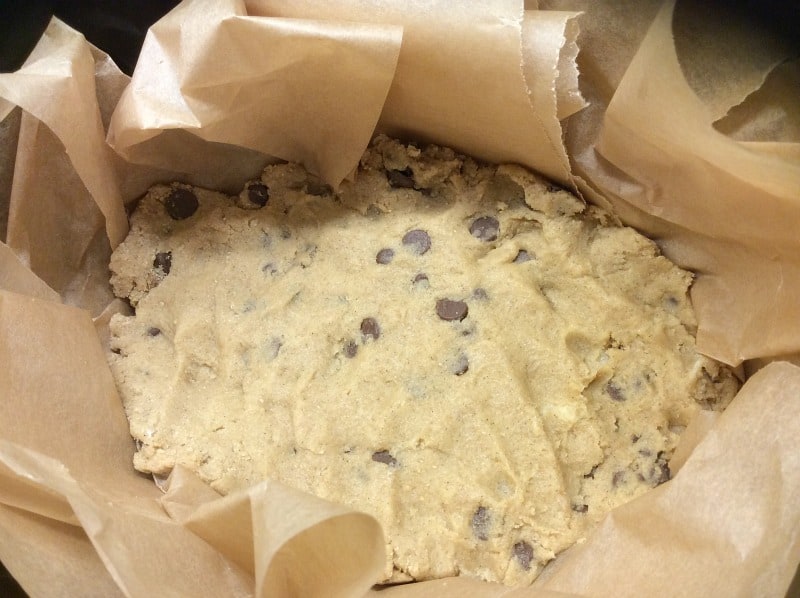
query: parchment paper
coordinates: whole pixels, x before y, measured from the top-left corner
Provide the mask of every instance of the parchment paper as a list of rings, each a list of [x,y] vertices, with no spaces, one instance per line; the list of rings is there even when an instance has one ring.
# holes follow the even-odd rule
[[[781,123],[796,122],[798,113],[797,88],[790,85],[793,70],[782,64],[798,52],[789,42],[769,38],[768,32],[747,26],[746,17],[731,11],[719,20],[696,3],[688,3],[676,14],[677,42],[684,56],[681,64],[672,33],[673,2],[663,4],[634,55],[629,51],[642,35],[641,26],[635,28],[619,57],[607,52],[608,39],[601,36],[607,16],[625,9],[621,5],[606,12],[607,2],[586,3],[591,19],[585,19],[586,27],[599,29],[586,37],[588,57],[605,52],[600,60],[587,59],[580,64],[587,95],[594,105],[569,123],[567,137],[573,168],[586,195],[610,203],[623,220],[657,239],[663,250],[676,263],[698,273],[691,295],[699,319],[698,346],[707,354],[734,365],[748,358],[790,354],[800,350],[800,259],[800,145],[781,133]],[[732,119],[725,124],[725,112],[755,93],[774,70],[777,75],[771,85],[770,104],[787,112],[782,120],[759,119],[758,109],[731,111]],[[745,142],[722,134],[724,130],[750,129]],[[709,29],[701,44],[696,38],[701,28]]]
[[[31,595],[359,596],[369,592],[384,559],[382,534],[375,520],[267,481],[244,492],[221,498],[185,469],[156,484],[131,470],[132,442],[103,352],[104,321],[121,305],[108,301],[107,278],[98,274],[125,229],[123,206],[154,181],[179,179],[232,190],[270,159],[298,159],[334,185],[350,173],[375,128],[443,143],[483,157],[521,162],[581,188],[589,199],[617,207],[620,217],[651,232],[674,257],[702,266],[694,299],[700,310],[703,344],[731,362],[798,349],[795,311],[787,302],[795,277],[789,225],[798,220],[792,141],[768,137],[781,121],[774,107],[793,106],[781,90],[791,89],[791,68],[771,82],[772,57],[742,78],[738,90],[704,98],[717,109],[707,108],[681,73],[692,53],[677,59],[668,4],[635,3],[640,11],[587,2],[587,14],[576,19],[574,3],[549,3],[562,11],[524,11],[520,2],[464,3],[297,2],[288,14],[282,3],[185,1],[151,31],[130,86],[108,58],[59,21],[54,22],[21,72],[0,76],[0,98],[23,107],[8,216],[8,245],[0,245],[0,415],[0,558]],[[799,367],[778,362],[756,373],[723,416],[699,418],[687,431],[672,463],[675,479],[611,514],[588,540],[558,558],[532,588],[509,589],[464,578],[371,591],[386,596],[782,595],[800,558]],[[729,201],[765,228],[719,213],[705,177],[713,175]],[[579,91],[573,62],[579,26],[582,75]],[[726,151],[736,166],[706,157],[710,151]],[[560,122],[566,119],[566,143],[573,174],[562,143]],[[101,142],[105,126],[118,156]],[[760,282],[756,292],[740,293],[748,280]],[[746,97],[740,111],[721,113]],[[782,284],[768,281],[780,271]]]

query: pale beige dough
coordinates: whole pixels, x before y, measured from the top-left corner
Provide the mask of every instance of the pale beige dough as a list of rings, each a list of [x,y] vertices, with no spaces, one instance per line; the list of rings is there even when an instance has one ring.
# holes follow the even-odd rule
[[[519,167],[482,165],[444,148],[407,146],[380,136],[365,156],[355,182],[344,184],[337,195],[295,164],[269,166],[261,176],[270,198],[263,208],[250,201],[249,186],[236,198],[179,184],[153,187],[133,215],[130,237],[114,252],[111,264],[114,291],[135,305],[136,316],[113,318],[111,363],[139,449],[133,462],[138,470],[165,476],[177,462],[188,467],[223,493],[270,478],[376,516],[387,535],[385,580],[424,579],[461,574],[509,584],[530,583],[549,560],[581,538],[606,511],[669,478],[668,459],[684,426],[700,408],[723,408],[737,387],[729,370],[695,352],[693,313],[686,293],[692,277],[660,255],[654,243]],[[176,188],[198,198],[198,209],[175,204]]]

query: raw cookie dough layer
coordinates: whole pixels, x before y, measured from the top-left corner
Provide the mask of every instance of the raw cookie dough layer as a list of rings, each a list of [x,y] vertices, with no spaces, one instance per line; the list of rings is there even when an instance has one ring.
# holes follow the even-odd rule
[[[464,574],[509,584],[530,583],[550,559],[582,537],[607,510],[670,478],[668,461],[681,430],[700,408],[722,408],[737,390],[730,371],[695,352],[694,317],[686,293],[692,276],[661,257],[654,244],[629,228],[613,226],[608,215],[516,166],[486,166],[435,145],[421,149],[379,137],[364,157],[356,180],[335,193],[294,164],[270,166],[236,198],[179,184],[153,187],[132,216],[131,234],[112,256],[112,287],[136,307],[136,316],[112,319],[112,365],[138,447],[134,463],[139,470],[165,476],[177,463],[190,468],[223,493],[269,478],[372,514],[382,523],[387,538],[385,580],[424,579]]]

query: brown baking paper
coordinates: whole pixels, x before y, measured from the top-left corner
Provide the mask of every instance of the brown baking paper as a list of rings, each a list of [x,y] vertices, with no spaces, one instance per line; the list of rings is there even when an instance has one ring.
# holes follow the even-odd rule
[[[39,121],[44,122],[64,146],[76,173],[105,219],[105,230],[113,246],[120,242],[127,231],[127,221],[121,205],[118,187],[108,158],[109,152],[104,142],[105,133],[100,119],[95,87],[95,63],[89,46],[83,38],[63,27],[48,27],[41,39],[21,69],[15,73],[0,75],[0,97],[20,107]]]
[[[368,1],[328,2],[309,0],[290,3],[262,1],[239,2],[197,1],[182,5],[150,30],[130,86],[124,93],[110,124],[109,143],[130,161],[197,173],[209,168],[209,161],[227,153],[227,147],[200,145],[193,137],[247,148],[275,157],[299,162],[334,186],[352,171],[376,129],[413,139],[435,141],[496,162],[520,162],[565,183],[569,169],[558,120],[583,106],[575,84],[575,24],[568,25],[575,12],[524,13],[520,1],[506,0],[479,3],[419,2],[392,3]],[[506,118],[496,118],[501,109]]]
[[[558,123],[558,102],[565,117],[584,105],[575,84],[577,73],[573,61],[577,31],[572,20],[577,13],[524,11],[522,3],[512,0],[455,3],[444,0],[417,0],[406,2],[304,0],[288,4],[272,0],[248,0],[248,10],[255,14],[283,17],[338,19],[372,23],[396,23],[403,26],[402,46],[393,79],[380,115],[379,130],[398,137],[439,143],[494,162],[516,162],[536,169],[555,180],[568,181],[568,164]]]
[[[150,29],[130,86],[124,92],[110,123],[109,142],[120,154],[134,162],[189,172],[220,167],[227,148],[197,143],[191,136],[219,143],[232,144],[284,159],[301,162],[328,182],[337,184],[352,170],[371,137],[394,72],[402,38],[402,28],[391,24],[368,26],[357,22],[248,17],[243,3],[235,0],[199,0],[182,4]]]
[[[689,32],[673,41],[673,2],[667,2],[659,11],[636,52],[583,65],[593,89],[587,93],[596,105],[569,125],[568,140],[575,172],[583,179],[582,189],[591,197],[602,194],[624,221],[657,239],[664,252],[679,265],[698,273],[691,294],[699,322],[698,347],[706,354],[734,365],[748,358],[789,354],[800,350],[800,236],[800,143],[774,134],[798,116],[797,88],[786,83],[792,71],[781,64],[793,56],[794,47],[769,37],[768,33],[733,18],[733,14],[722,22],[700,7],[683,8],[675,14],[676,30]],[[787,75],[770,83],[773,108],[783,108],[789,116],[782,121],[765,119],[755,108],[727,111],[759,89],[772,71]],[[704,39],[696,40],[697,22],[709,22]],[[747,141],[726,136],[725,131],[745,130]],[[591,9],[602,18],[603,2]],[[635,30],[634,39],[643,32],[640,24]]]
[[[559,122],[570,115],[566,137],[579,182],[587,195],[602,202],[597,180],[618,191],[629,181],[612,170],[595,171],[585,166],[599,128],[586,127],[581,138],[578,125],[603,123],[602,112],[633,60],[647,53],[646,33],[659,7],[645,5],[617,57],[595,52],[601,39],[612,55],[626,11],[609,9],[610,20],[578,21],[571,11],[523,11],[521,3],[497,2],[480,7],[413,3],[384,9],[386,21],[376,22],[374,3],[352,1],[333,4],[298,3],[291,15],[269,2],[238,3],[186,2],[152,30],[131,87],[105,56],[64,25],[53,21],[32,63],[43,72],[61,72],[49,84],[76,92],[68,101],[89,105],[94,129],[110,125],[109,139],[126,160],[95,143],[75,163],[75,140],[41,116],[48,112],[41,84],[23,86],[17,72],[12,102],[23,106],[9,215],[10,243],[0,248],[0,352],[4,365],[0,378],[0,558],[32,595],[281,595],[358,596],[370,591],[384,560],[382,535],[374,520],[268,481],[223,498],[182,468],[157,484],[131,470],[133,446],[103,353],[104,323],[121,304],[105,302],[108,280],[91,275],[116,242],[107,220],[153,181],[175,178],[231,190],[272,158],[297,159],[334,184],[352,170],[375,127],[452,145],[479,156],[519,161],[563,181],[569,180]],[[778,596],[785,591],[798,560],[798,414],[792,401],[800,389],[800,367],[775,363],[758,372],[724,415],[699,418],[687,431],[672,463],[676,478],[610,515],[590,539],[559,557],[532,588],[512,589],[459,578],[371,591],[375,594],[429,596],[751,595]],[[601,100],[583,112],[573,64],[578,24],[589,33],[589,63],[607,63],[618,78],[604,88],[587,88],[590,100]],[[776,121],[763,97],[716,126],[757,139]],[[281,121],[302,98],[318,96],[324,81],[333,103],[310,102],[318,112],[300,111],[305,126]],[[62,177],[67,182],[59,201],[42,207],[45,225],[36,221],[29,188],[59,194]],[[435,94],[441,122],[418,126],[432,106],[410,96],[421,89]],[[98,183],[83,180],[101,170],[112,175],[115,194],[94,196]],[[754,98],[770,81],[750,75],[739,86]],[[491,86],[500,80],[510,84],[508,111]],[[93,77],[78,77],[63,62],[78,61]],[[243,129],[236,99],[255,112]],[[498,56],[504,56],[497,80],[485,69]],[[282,49],[266,59],[262,44],[278,40]],[[354,126],[341,139],[324,136],[348,123]],[[364,72],[344,86],[355,64]],[[479,73],[470,90],[456,85]],[[228,162],[234,156],[246,165],[236,168]],[[715,105],[731,104],[731,91]],[[670,25],[663,17],[652,34]],[[142,66],[152,58],[155,72]]]

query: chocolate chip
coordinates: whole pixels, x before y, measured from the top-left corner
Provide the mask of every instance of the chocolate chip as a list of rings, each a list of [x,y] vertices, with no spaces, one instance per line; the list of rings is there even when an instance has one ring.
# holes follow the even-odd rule
[[[516,256],[513,261],[513,263],[522,263],[530,261],[533,259],[529,252],[523,249],[519,250]]]
[[[638,442],[641,437],[640,435],[634,434],[632,435],[631,436],[631,442],[634,444]]]
[[[625,472],[621,470],[615,472],[612,477],[612,486],[617,487],[623,483],[625,479]]]
[[[452,373],[458,376],[465,374],[469,369],[469,362],[467,356],[462,353],[452,365],[451,368]]]
[[[482,241],[487,242],[493,241],[497,239],[499,231],[499,223],[496,218],[489,216],[483,216],[485,217],[480,217],[473,221],[469,228],[470,233],[475,237]]]
[[[572,504],[571,507],[573,511],[581,513],[585,513],[588,512],[588,505],[584,504]]]
[[[396,459],[391,455],[389,451],[385,450],[381,450],[373,453],[372,456],[372,460],[376,462],[383,463],[392,467],[396,467],[398,463]]]
[[[593,466],[589,473],[583,475],[584,479],[590,479],[588,478],[594,479],[595,474],[599,466],[599,464],[594,466]]]
[[[533,558],[533,549],[531,545],[523,540],[513,545],[513,555],[521,567],[526,571],[530,569]]]
[[[612,400],[619,402],[625,401],[627,399],[623,393],[622,388],[612,381],[609,381],[605,388],[607,393]]]
[[[248,198],[250,202],[263,208],[267,203],[269,199],[269,188],[264,184],[260,182],[253,182],[248,187]]]
[[[332,188],[328,185],[319,181],[309,181],[306,186],[306,193],[310,195],[317,196],[324,196],[332,193]]]
[[[488,540],[490,527],[491,527],[491,515],[488,509],[483,506],[479,506],[472,516],[471,526],[474,536],[478,539],[484,541]]]
[[[414,188],[415,184],[413,177],[413,171],[409,168],[402,170],[388,170],[386,174],[389,185],[394,188]]]
[[[147,331],[147,335],[151,337],[153,337],[157,336],[161,334],[161,330],[159,328],[155,327],[149,327]]]
[[[671,479],[671,471],[669,467],[668,463],[664,462],[659,464],[660,470],[660,474],[656,481],[656,485],[663,484]]]
[[[462,321],[468,314],[468,307],[466,303],[458,300],[444,299],[439,299],[436,304],[436,312],[440,319],[447,321]]]
[[[419,273],[413,278],[412,283],[415,284],[420,284],[420,283],[426,286],[428,285],[429,281],[427,274],[423,273]]]
[[[153,263],[153,267],[156,269],[160,269],[165,275],[169,274],[171,269],[172,257],[172,252],[160,252],[155,255]]]
[[[423,255],[431,248],[431,239],[428,233],[424,230],[419,229],[415,229],[408,232],[403,236],[402,241],[403,245],[408,246],[416,255]]]
[[[663,457],[663,452],[659,452],[657,456],[656,467],[660,468],[659,469],[659,474],[655,481],[655,485],[659,485],[670,480],[671,478],[671,471],[668,464],[667,460]]]
[[[394,251],[390,248],[384,248],[379,251],[376,255],[376,263],[385,265],[390,263],[394,256]]]
[[[355,357],[358,351],[358,345],[352,340],[345,342],[343,350],[346,357],[351,358]]]
[[[362,320],[360,327],[364,340],[370,337],[375,340],[376,340],[380,337],[381,331],[378,321],[371,317],[368,317]]]
[[[188,218],[194,214],[198,208],[199,204],[198,200],[194,192],[184,188],[179,187],[173,189],[164,201],[164,206],[167,213],[173,220],[182,220]]]

